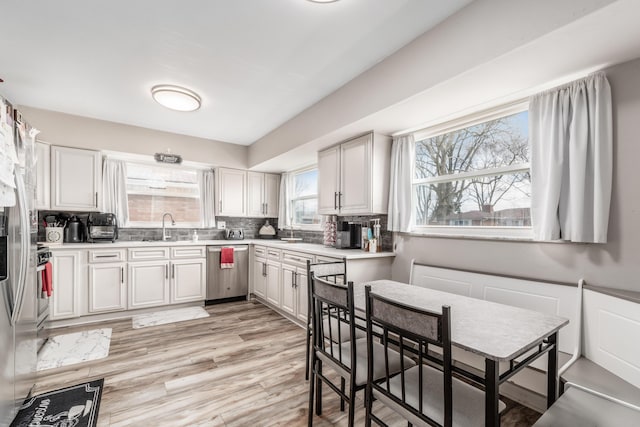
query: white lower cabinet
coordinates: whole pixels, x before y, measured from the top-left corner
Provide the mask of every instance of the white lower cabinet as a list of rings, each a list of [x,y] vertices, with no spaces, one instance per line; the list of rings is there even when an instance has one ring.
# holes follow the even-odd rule
[[[282,292],[281,309],[287,313],[295,316],[296,302],[296,294],[295,283],[297,272],[297,267],[286,264],[282,264]]]
[[[266,297],[267,301],[275,306],[280,307],[281,305],[281,272],[280,263],[276,261],[267,260],[266,265]]]
[[[52,279],[54,288],[50,303],[50,320],[57,320],[78,317],[81,315],[80,302],[80,289],[81,271],[80,267],[83,251],[69,250],[53,252],[52,261]]]
[[[169,275],[169,269],[170,265],[169,261],[154,261],[152,262],[143,262],[129,263],[128,267],[129,287],[128,309],[132,309],[156,306],[170,304]]]
[[[298,267],[297,271],[296,286],[296,318],[305,323],[308,321],[309,297],[308,278],[307,274],[307,270],[302,268]]]
[[[204,300],[206,296],[206,259],[197,259],[193,260],[171,261],[171,303],[180,303],[193,301]]]
[[[89,294],[88,309],[89,313],[96,313],[126,310],[127,306],[127,301],[126,267],[126,263],[108,263],[106,264],[89,264]]]
[[[254,260],[253,279],[253,293],[257,296],[264,299],[266,298],[266,260],[263,258],[257,258]]]

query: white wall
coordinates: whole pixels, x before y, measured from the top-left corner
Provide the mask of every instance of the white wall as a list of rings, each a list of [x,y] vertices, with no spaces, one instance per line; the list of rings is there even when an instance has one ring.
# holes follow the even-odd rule
[[[239,168],[247,168],[247,147],[228,143],[159,131],[133,126],[23,106],[18,106],[19,109],[31,125],[42,131],[37,139],[57,145],[98,150],[108,150],[139,154],[152,155],[157,152],[164,152],[169,148],[171,152],[182,155],[185,160],[213,164],[211,165]]]
[[[434,265],[499,273],[556,281],[576,282],[583,277],[590,284],[636,291],[640,290],[640,170],[640,59],[605,69],[612,88],[614,129],[614,171],[612,200],[607,244],[542,243],[429,238],[402,234],[396,235],[397,251],[392,273],[395,280],[408,281],[409,268],[411,259]]]

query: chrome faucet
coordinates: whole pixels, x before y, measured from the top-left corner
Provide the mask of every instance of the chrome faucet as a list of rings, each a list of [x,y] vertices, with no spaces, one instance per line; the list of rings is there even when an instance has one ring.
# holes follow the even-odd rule
[[[172,214],[167,212],[163,214],[162,221],[162,240],[165,241],[169,239],[169,235],[167,234],[165,226],[165,219],[167,215],[171,218],[171,225],[174,226],[176,225],[175,221],[172,215]]]

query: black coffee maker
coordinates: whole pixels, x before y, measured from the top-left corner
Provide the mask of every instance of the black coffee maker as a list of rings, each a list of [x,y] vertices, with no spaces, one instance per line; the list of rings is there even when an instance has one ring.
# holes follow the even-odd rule
[[[74,215],[69,218],[65,227],[64,234],[64,243],[80,243],[85,241],[85,226],[77,216]]]

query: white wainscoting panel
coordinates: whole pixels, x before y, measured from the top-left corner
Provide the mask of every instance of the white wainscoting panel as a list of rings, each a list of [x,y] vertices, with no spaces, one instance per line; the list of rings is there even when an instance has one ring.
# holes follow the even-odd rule
[[[584,290],[583,297],[583,355],[618,376],[637,387],[640,387],[640,304],[589,290]]]

